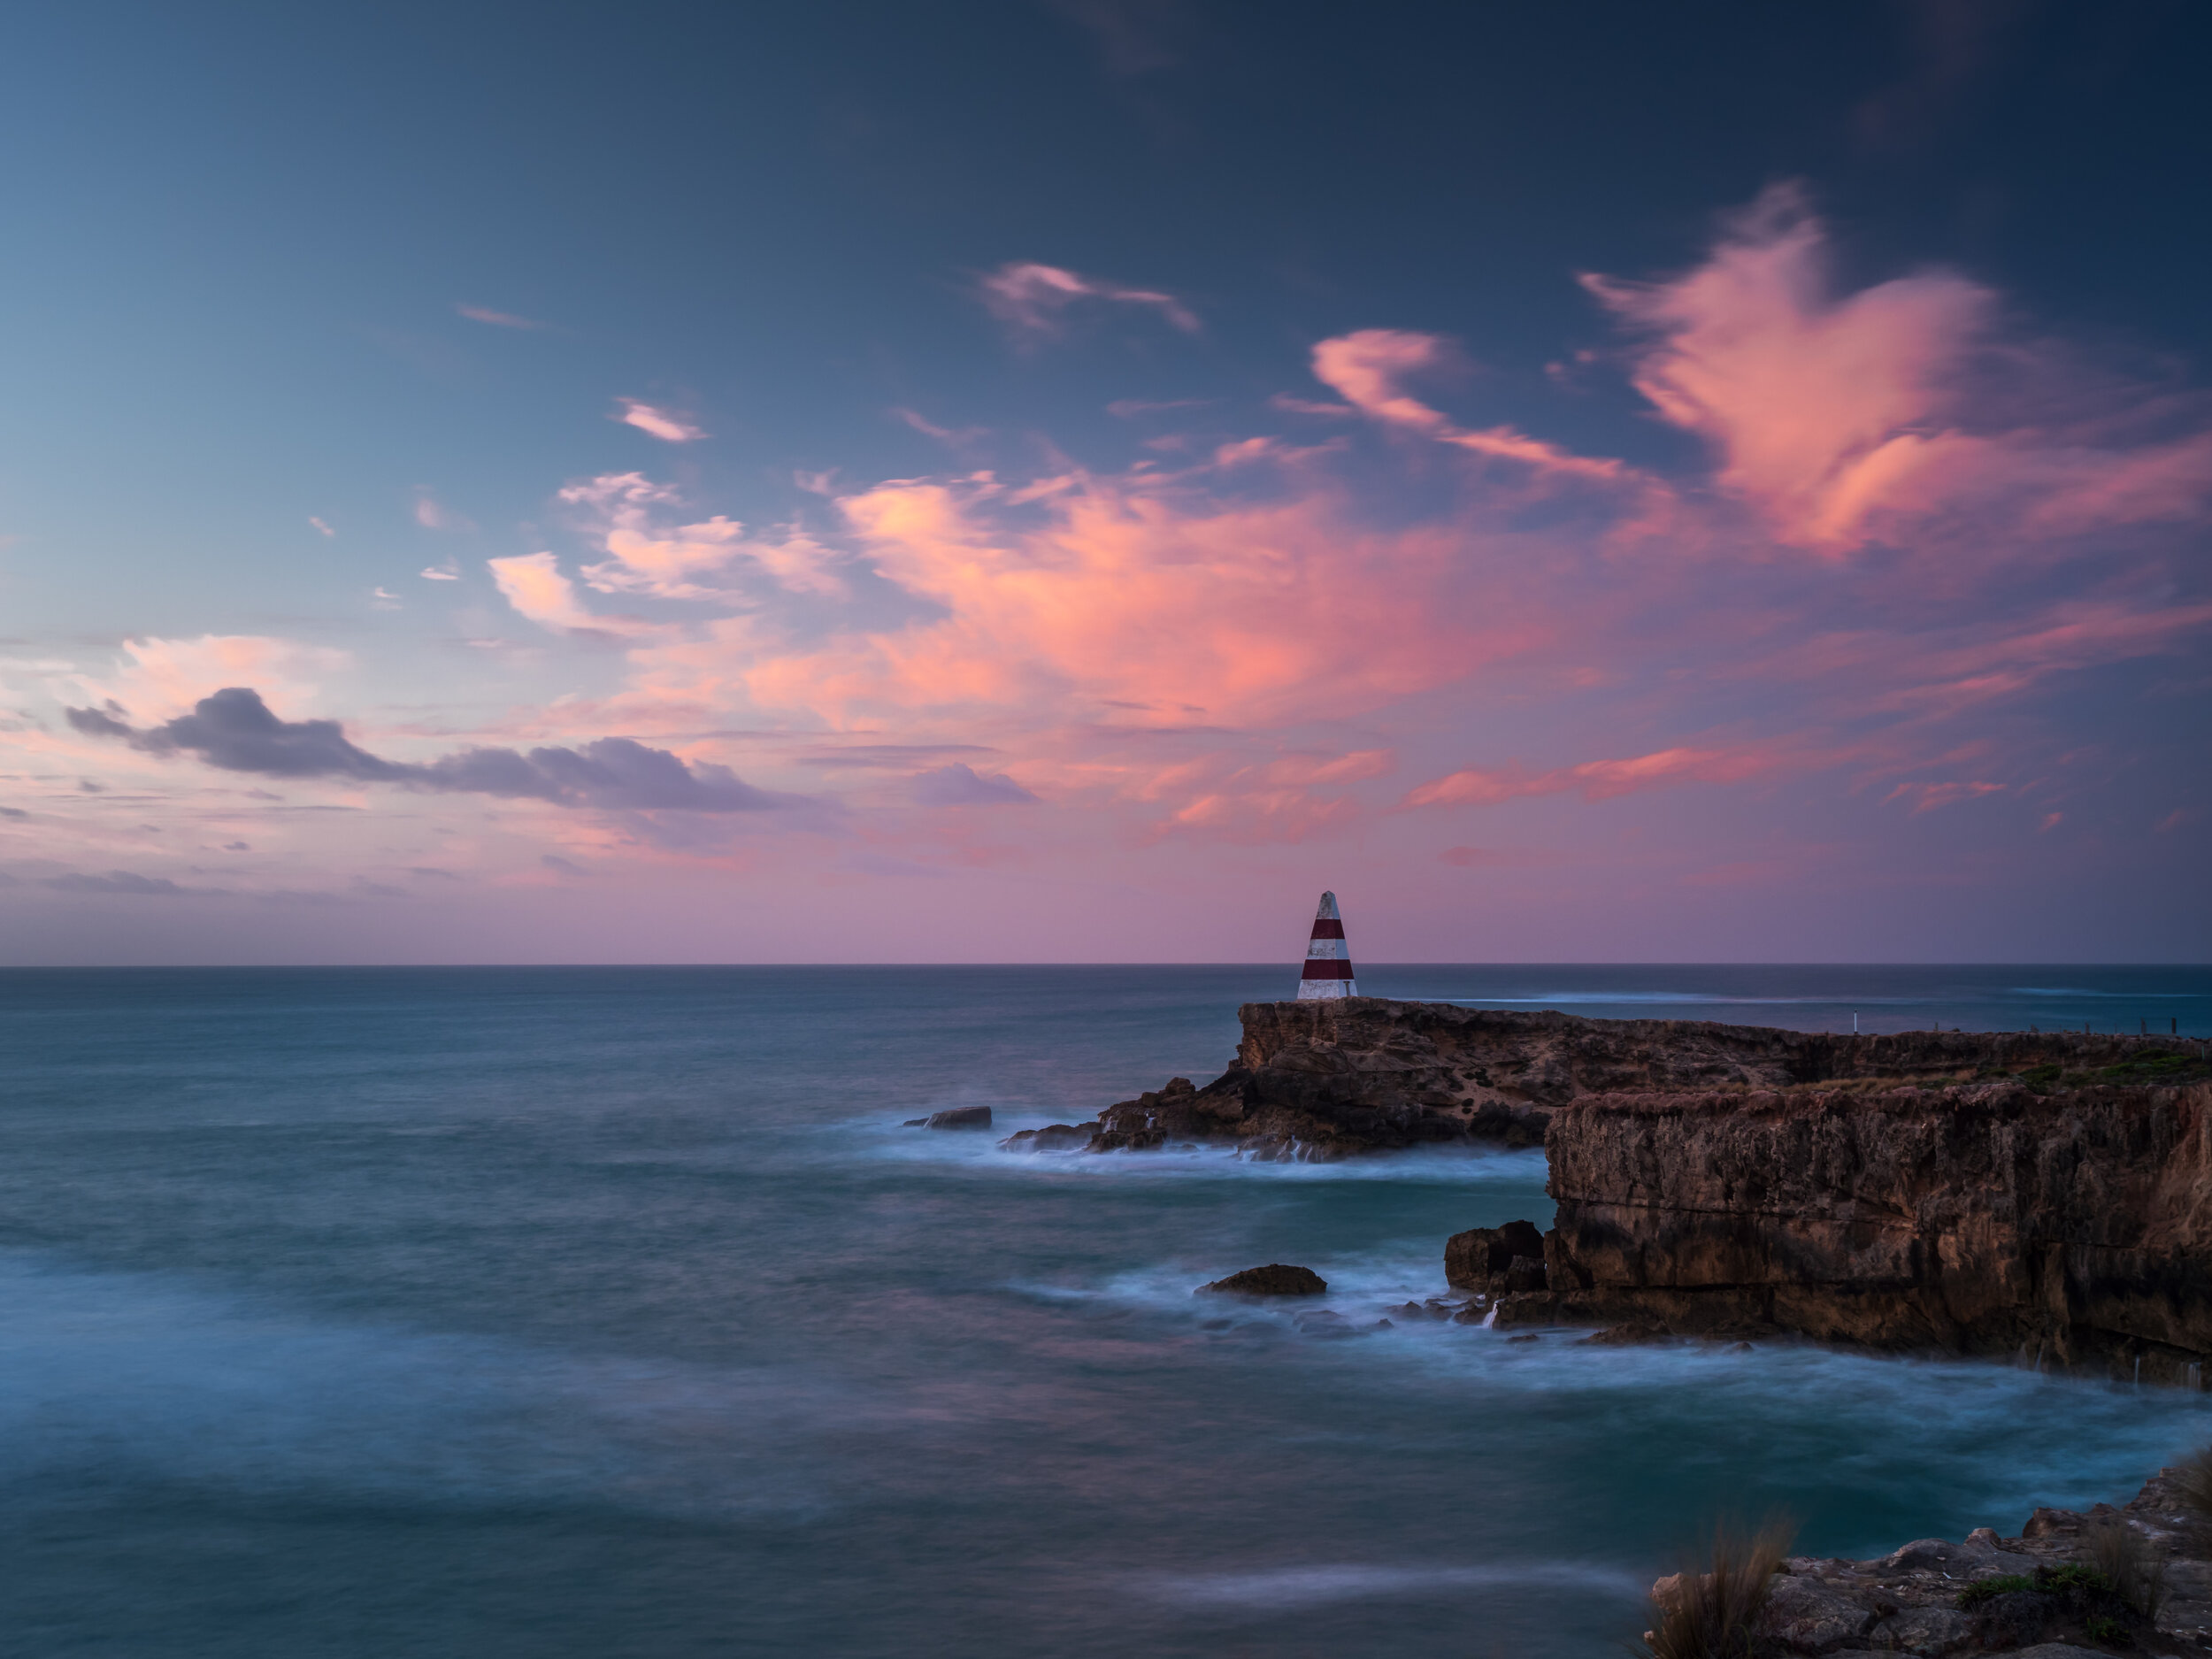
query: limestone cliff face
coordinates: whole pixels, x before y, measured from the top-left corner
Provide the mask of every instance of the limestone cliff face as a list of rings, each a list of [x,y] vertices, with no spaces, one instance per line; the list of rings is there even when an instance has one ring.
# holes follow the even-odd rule
[[[1553,1317],[1655,1317],[1682,1332],[1755,1325],[1882,1347],[2015,1353],[2069,1363],[2094,1356],[2144,1361],[2147,1375],[2164,1376],[2212,1350],[2212,1084],[2165,1087],[2093,1083],[2045,1092],[2010,1078],[1941,1087],[1831,1087],[1590,1098],[1554,1115],[1547,1144],[1558,1217],[1546,1245],[1549,1294],[1502,1314],[1502,1324]]]

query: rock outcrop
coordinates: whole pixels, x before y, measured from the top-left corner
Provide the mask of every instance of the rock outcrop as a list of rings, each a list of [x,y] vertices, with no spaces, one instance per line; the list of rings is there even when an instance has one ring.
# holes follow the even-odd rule
[[[1498,1228],[1474,1229],[1452,1236],[1446,1244],[1445,1270],[1448,1283],[1456,1289],[1508,1294],[1547,1288],[1544,1234],[1531,1221],[1516,1220]]]
[[[2130,1650],[2164,1655],[2212,1654],[2212,1563],[2203,1526],[2182,1503],[2169,1471],[2161,1471],[2124,1509],[2100,1504],[2086,1514],[2039,1508],[2015,1538],[1978,1527],[1962,1542],[1922,1539],[1875,1560],[1793,1557],[1776,1578],[1760,1624],[1759,1652],[1769,1655],[2008,1655],[2016,1659],[2057,1659],[2109,1652],[2116,1642]],[[2155,1574],[2156,1592],[2116,1584],[2106,1575],[2116,1552],[2099,1546],[2099,1532],[2123,1534],[2120,1555],[2146,1579]],[[1680,1590],[1678,1574],[1654,1584],[1653,1601],[1665,1606]]]
[[[2202,1386],[2212,1355],[2212,1045],[2187,1040],[2065,1033],[1836,1035],[1683,1021],[1621,1021],[1355,998],[1245,1006],[1235,1063],[1202,1088],[1184,1079],[1105,1110],[1095,1126],[1056,1125],[1056,1141],[1100,1152],[1232,1141],[1251,1157],[1331,1157],[1374,1149],[1479,1140],[1545,1144],[1557,1217],[1540,1256],[1504,1229],[1459,1235],[1447,1251],[1454,1286],[1494,1297],[1498,1326],[1576,1324],[1735,1338],[1778,1332],[1877,1348],[2007,1355],[2028,1364],[2107,1366],[2116,1374]]]

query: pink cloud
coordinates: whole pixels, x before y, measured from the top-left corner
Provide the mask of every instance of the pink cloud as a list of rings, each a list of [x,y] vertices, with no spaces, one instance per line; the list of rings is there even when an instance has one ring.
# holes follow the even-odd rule
[[[1801,764],[1803,758],[1775,747],[1753,745],[1724,749],[1675,748],[1632,757],[1601,760],[1532,772],[1516,763],[1501,768],[1466,768],[1415,787],[1399,803],[1404,810],[1433,806],[1488,806],[1524,798],[1573,792],[1591,803],[1648,789],[1694,783],[1734,784]]]
[[[1173,296],[1160,291],[1135,288],[1035,262],[1010,262],[980,279],[978,289],[987,307],[1019,338],[1049,337],[1062,331],[1065,311],[1077,303],[1087,300],[1151,308],[1179,331],[1197,334],[1201,326],[1195,315]]]
[[[2001,339],[1999,299],[1990,289],[1955,272],[1923,270],[1839,297],[1833,291],[1824,230],[1796,186],[1776,186],[1732,221],[1709,259],[1675,280],[1646,285],[1586,276],[1586,287],[1645,338],[1634,358],[1633,383],[1667,420],[1707,440],[1719,461],[1719,485],[1756,508],[1781,542],[1835,558],[1875,540],[1906,541],[1939,533],[1943,544],[2009,530],[2047,535],[2186,518],[2200,511],[2212,488],[2212,434],[2117,449],[2096,440],[2087,421],[2074,434],[2014,411],[2065,396],[2069,365],[2048,344]]]
[[[586,610],[577,595],[572,580],[559,570],[557,557],[549,550],[529,555],[495,558],[487,561],[500,592],[515,611],[526,619],[557,632],[594,634],[636,632],[636,625],[626,619],[597,618]]]
[[[563,504],[580,510],[610,557],[581,572],[588,584],[602,593],[634,592],[676,599],[712,599],[727,595],[727,587],[703,586],[695,579],[741,563],[757,568],[787,590],[841,596],[847,587],[828,567],[836,556],[833,551],[794,528],[773,541],[746,537],[743,525],[719,514],[692,523],[666,523],[659,511],[680,506],[679,493],[635,472],[602,476],[562,488],[557,497]]]
[[[1452,356],[1445,342],[1433,335],[1386,329],[1367,329],[1321,342],[1312,350],[1314,376],[1340,393],[1350,406],[1375,419],[1426,435],[1479,455],[1518,462],[1539,470],[1607,480],[1628,476],[1618,460],[1578,456],[1503,425],[1479,431],[1459,428],[1440,412],[1406,393],[1403,382],[1411,376],[1448,365]]]
[[[617,400],[623,411],[611,418],[666,442],[683,443],[701,440],[710,435],[687,418],[631,397],[621,397]]]

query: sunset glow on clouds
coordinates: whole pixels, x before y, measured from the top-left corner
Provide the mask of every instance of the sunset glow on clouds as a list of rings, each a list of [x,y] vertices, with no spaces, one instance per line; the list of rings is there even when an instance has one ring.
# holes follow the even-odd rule
[[[555,443],[501,442],[507,505],[470,481],[474,413],[376,482],[379,520],[302,489],[282,514],[330,558],[373,558],[373,627],[236,588],[112,614],[112,638],[56,628],[9,656],[0,899],[60,927],[52,897],[123,871],[156,886],[103,888],[115,905],[261,906],[236,933],[314,954],[303,906],[349,904],[369,955],[538,954],[726,956],[710,928],[741,913],[784,957],[1245,956],[1277,895],[1330,884],[1402,956],[1947,955],[1920,922],[1928,892],[2026,894],[2201,837],[2205,780],[2138,735],[2180,733],[2212,684],[2205,534],[2212,523],[2212,399],[2156,342],[2051,325],[1991,273],[1870,254],[1824,216],[1814,184],[1783,181],[1707,212],[1703,239],[1629,271],[1551,270],[1545,381],[1391,299],[1333,292],[1331,326],[1302,330],[1164,261],[1016,246],[917,276],[998,379],[987,393],[936,383],[918,347],[826,361],[818,380],[851,402],[848,443],[781,436],[822,387],[751,369],[709,384],[672,346],[649,371],[609,370]],[[374,334],[457,408],[521,353],[576,351],[572,303],[435,301],[463,344]],[[1769,928],[1793,895],[1833,893],[1826,945]],[[672,403],[620,388],[700,385]]]

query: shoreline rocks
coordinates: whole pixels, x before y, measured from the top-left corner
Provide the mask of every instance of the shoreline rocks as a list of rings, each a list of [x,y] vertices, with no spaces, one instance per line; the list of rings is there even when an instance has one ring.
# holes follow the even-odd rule
[[[2123,1652],[2165,1655],[2212,1655],[2212,1540],[2183,1503],[2170,1470],[2161,1470],[2124,1508],[2100,1503],[2085,1513],[2038,1508],[2014,1538],[1978,1527],[1962,1542],[1924,1538],[1870,1561],[1795,1556],[1784,1562],[1761,1621],[1765,1653],[1779,1655],[1909,1653],[1939,1659],[1970,1654],[2044,1659]],[[2133,1561],[2139,1576],[2133,1601],[2104,1587],[2099,1557],[2108,1564],[2117,1555]],[[1678,1573],[1654,1583],[1654,1601],[1665,1606],[1682,1586]],[[2142,1593],[2154,1574],[2159,1591],[2150,1599]],[[2145,1598],[2159,1602],[2154,1616],[2140,1611]]]

